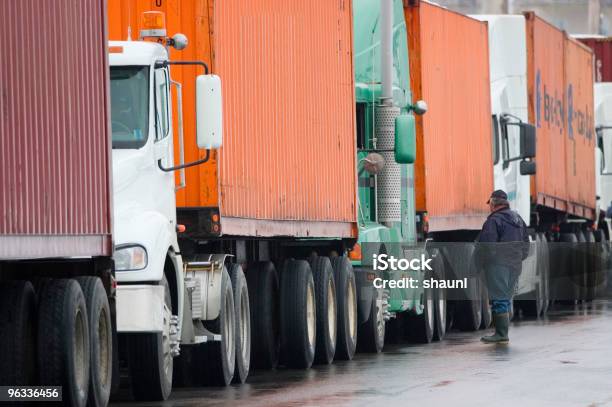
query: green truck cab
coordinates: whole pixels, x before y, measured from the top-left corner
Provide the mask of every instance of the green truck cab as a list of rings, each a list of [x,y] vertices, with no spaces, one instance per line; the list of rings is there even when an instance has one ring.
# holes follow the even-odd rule
[[[358,245],[351,256],[360,293],[359,300],[360,334],[358,343],[362,349],[379,352],[384,342],[386,320],[397,319],[400,313],[409,313],[412,319],[432,319],[424,313],[427,295],[422,288],[376,288],[373,281],[378,278],[398,281],[406,278],[423,279],[422,271],[373,271],[373,255],[384,253],[399,258],[416,257],[425,252],[424,245],[417,242],[413,163],[416,157],[416,126],[414,114],[426,113],[425,102],[412,103],[410,80],[406,23],[401,0],[388,0],[388,14],[392,10],[392,34],[387,27],[388,42],[384,41],[385,30],[384,5],[378,0],[354,0],[353,5],[354,31],[354,60],[358,156],[357,165],[359,192],[358,222],[359,234]],[[385,62],[382,50],[387,46],[392,47],[392,62]],[[385,68],[391,80],[385,90]],[[431,334],[426,332],[426,341],[431,341]]]

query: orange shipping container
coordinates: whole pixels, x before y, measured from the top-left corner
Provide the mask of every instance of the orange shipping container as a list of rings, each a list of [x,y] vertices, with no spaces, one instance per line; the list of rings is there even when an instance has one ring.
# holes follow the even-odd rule
[[[418,2],[405,2],[405,16],[408,28],[411,82],[415,100],[422,99],[428,103],[429,111],[417,119],[417,159],[415,165],[416,210],[428,212],[430,231],[469,229],[480,229],[488,213],[488,209],[485,203],[493,188],[492,137],[487,22],[481,22],[430,3]]]
[[[532,184],[532,200],[537,204],[586,218],[594,218],[595,200],[593,94],[593,55],[588,49],[569,37],[562,31],[538,17],[533,13],[526,13],[527,30],[529,121],[536,124],[537,132],[536,160],[537,168],[535,180]]]
[[[566,173],[568,193],[568,200],[570,204],[570,212],[583,217],[594,218],[596,204],[594,151],[596,142],[594,127],[594,80],[593,55],[591,50],[576,40],[566,37],[564,50],[565,66],[566,101],[567,122],[566,131]]]
[[[354,237],[357,206],[355,120],[355,108],[352,57],[352,14],[350,1],[226,0],[161,1],[109,0],[110,39],[125,40],[130,26],[132,37],[137,37],[139,17],[143,11],[156,10],[165,12],[169,35],[179,32],[186,34],[190,43],[184,51],[171,50],[171,60],[204,60],[223,81],[224,113],[224,147],[206,164],[186,170],[186,188],[177,193],[177,203],[185,213],[195,216],[220,214],[221,232],[226,235],[269,236]],[[195,146],[194,77],[199,71],[193,67],[172,67],[172,77],[183,84],[185,135],[185,158],[189,163],[203,155]],[[201,225],[201,219],[186,217]]]

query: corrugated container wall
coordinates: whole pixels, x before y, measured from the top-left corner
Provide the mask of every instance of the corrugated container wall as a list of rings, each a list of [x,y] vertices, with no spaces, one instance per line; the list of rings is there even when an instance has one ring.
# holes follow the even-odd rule
[[[171,59],[205,60],[223,80],[224,104],[224,146],[209,163],[187,170],[187,187],[177,194],[177,203],[181,208],[219,207],[222,230],[225,234],[252,235],[322,235],[353,236],[356,217],[356,176],[355,111],[352,61],[351,4],[349,0],[328,1],[266,0],[240,1],[236,0],[152,1],[109,0],[110,39],[125,39],[130,25],[133,38],[137,37],[138,17],[145,10],[160,10],[166,13],[169,36],[181,31],[188,36],[190,44],[184,52],[171,51]],[[183,83],[187,162],[202,156],[195,146],[193,106],[195,69],[172,67],[172,76]]]
[[[532,184],[532,199],[535,203],[586,218],[593,218],[595,203],[593,96],[593,75],[592,54],[577,42],[567,37],[565,33],[532,13],[526,13],[527,29],[529,121],[536,124],[537,132],[536,160],[537,168],[535,180]]]
[[[112,251],[110,187],[110,143],[108,127],[108,73],[105,10],[105,0],[59,0],[42,3],[36,0],[0,1],[0,58],[2,64],[0,78],[0,258],[23,258],[110,255]]]
[[[595,214],[590,211],[596,207],[594,151],[596,146],[594,115],[593,53],[586,46],[573,39],[566,37],[565,42],[565,71],[566,113],[567,117],[566,124],[566,172],[569,200],[572,212],[584,217],[592,218]]]
[[[423,99],[428,103],[428,112],[417,119],[417,160],[415,164],[416,203],[418,211],[428,211],[430,231],[438,231],[462,229],[480,229],[487,215],[488,209],[485,203],[493,188],[492,135],[487,24],[426,2],[410,2],[405,8],[405,16],[409,31],[408,35],[411,73],[411,84],[416,100]]]
[[[612,82],[612,37],[579,37],[578,40],[592,49],[595,55],[596,62],[595,63],[595,82]]]

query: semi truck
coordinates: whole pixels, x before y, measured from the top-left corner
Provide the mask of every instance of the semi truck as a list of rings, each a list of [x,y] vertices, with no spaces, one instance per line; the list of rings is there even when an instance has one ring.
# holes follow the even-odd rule
[[[356,277],[348,254],[359,238],[356,129],[352,42],[353,5],[349,1],[312,3],[277,1],[238,3],[159,1],[141,2],[109,1],[110,64],[115,192],[115,245],[129,259],[140,259],[140,263],[117,271],[118,333],[122,360],[127,362],[134,395],[137,399],[166,399],[173,385],[226,384],[245,381],[251,368],[272,368],[278,365],[301,368],[353,357],[358,341],[377,343],[373,350],[379,350],[384,301],[383,293],[372,289],[372,283]],[[391,142],[390,148],[398,162],[410,162],[415,144]],[[391,127],[400,122],[404,141],[414,135],[414,120],[408,118],[406,103],[401,119],[391,118]],[[208,129],[204,142],[200,142],[202,129]]]
[[[373,268],[372,255],[383,253],[399,258],[405,257],[406,249],[412,258],[427,253],[423,245],[417,241],[413,182],[416,147],[415,114],[424,114],[427,107],[423,101],[414,102],[409,81],[408,47],[406,23],[404,18],[402,2],[398,0],[354,0],[353,5],[353,32],[356,108],[356,133],[359,200],[358,222],[359,236],[357,244],[349,253],[360,289],[359,302],[359,328],[358,345],[360,350],[376,352],[381,350],[385,343],[409,339],[424,342],[444,338],[446,327],[446,302],[435,300],[444,296],[442,289],[404,288],[372,289],[373,276],[393,280],[405,278],[423,279],[420,270],[376,272]],[[404,161],[398,161],[393,144],[399,139],[411,144],[411,157]]]
[[[612,162],[609,159],[611,134],[612,123],[611,110],[612,78],[610,58],[612,48],[610,38],[604,36],[574,35],[575,38],[593,50],[594,56],[595,77],[594,90],[594,107],[595,127],[598,142],[596,152],[595,164],[596,184],[598,200],[598,205],[597,209],[598,215],[606,211],[612,201],[612,179],[609,175],[609,166]]]
[[[476,273],[471,272],[470,257],[474,248],[472,243],[486,218],[488,209],[485,203],[493,188],[492,137],[487,24],[423,0],[404,2],[404,13],[408,31],[408,41],[410,73],[410,85],[414,98],[426,100],[429,109],[428,113],[417,118],[417,154],[414,171],[414,189],[418,240],[439,247],[446,277],[456,279],[468,278],[468,288],[462,291],[453,290],[453,298],[448,301],[448,325],[473,330],[488,326],[491,319],[484,287]]]
[[[539,292],[549,298],[540,297],[538,302],[544,304],[550,301],[571,302],[591,300],[600,274],[594,263],[594,242],[602,240],[602,232],[597,225],[594,160],[595,143],[593,93],[593,56],[590,50],[557,28],[531,13],[525,13],[526,25],[529,109],[529,121],[535,125],[537,134],[536,150],[540,152],[536,159],[537,170],[531,181],[531,217],[530,224],[536,231],[545,233],[550,247],[550,272],[548,289]]]
[[[601,246],[594,243],[604,241],[605,237],[595,221],[597,216],[595,202],[595,175],[593,169],[594,145],[592,83],[592,64],[590,52],[560,30],[530,12],[523,15],[504,15],[474,16],[488,23],[491,58],[491,91],[493,107],[495,182],[496,188],[507,188],[511,205],[523,218],[529,226],[532,245],[529,258],[523,263],[523,272],[518,282],[515,304],[527,315],[537,316],[546,313],[551,300],[570,302],[593,298],[595,287],[600,278]]]
[[[0,2],[0,13],[2,17],[0,55],[3,65],[0,75],[0,197],[0,379],[0,386],[55,386],[39,393],[69,406],[106,406],[113,382],[113,369],[116,351],[115,287],[114,270],[122,261],[113,261],[113,216],[111,171],[108,86],[109,80],[106,47],[105,1],[83,0],[76,9],[73,2],[60,0],[46,3],[41,9],[39,1],[24,0]]]
[[[595,151],[596,192],[598,200],[597,214],[599,222],[598,228],[603,232],[596,236],[602,255],[600,263],[603,271],[596,287],[598,292],[602,292],[610,283],[610,258],[609,254],[610,224],[607,215],[607,210],[612,203],[612,172],[610,168],[612,161],[612,101],[612,71],[610,63],[610,57],[612,50],[612,44],[610,37],[586,35],[575,35],[574,37],[592,49],[594,54],[595,75],[594,92],[594,107],[595,128],[597,139],[597,147]]]

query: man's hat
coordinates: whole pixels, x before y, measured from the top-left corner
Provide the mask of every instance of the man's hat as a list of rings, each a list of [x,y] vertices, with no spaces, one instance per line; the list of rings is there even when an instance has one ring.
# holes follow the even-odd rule
[[[495,198],[502,201],[507,201],[508,199],[508,197],[505,191],[501,190],[497,190],[493,191],[488,201],[487,200],[487,204],[489,204],[492,198]]]

